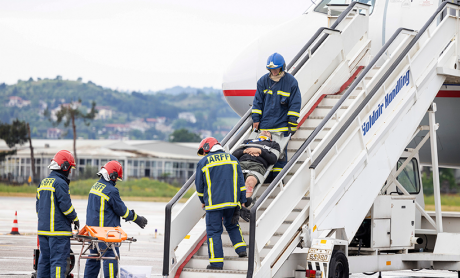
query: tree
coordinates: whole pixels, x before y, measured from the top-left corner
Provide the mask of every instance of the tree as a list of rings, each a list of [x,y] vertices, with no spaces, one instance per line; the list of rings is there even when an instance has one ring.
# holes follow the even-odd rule
[[[199,142],[201,141],[201,137],[197,134],[189,131],[187,129],[183,128],[184,129],[179,129],[174,131],[171,135],[170,138],[170,142]]]
[[[86,113],[83,112],[79,109],[82,102],[79,98],[78,102],[74,102],[70,104],[61,104],[60,109],[56,114],[56,121],[53,122],[49,114],[48,109],[45,113],[54,126],[58,126],[62,121],[67,128],[72,123],[73,137],[73,152],[76,163],[77,161],[76,143],[77,135],[76,126],[75,122],[80,119],[84,120],[85,125],[90,126],[90,120],[94,119],[98,111],[95,108],[96,104],[93,100],[90,111]]]
[[[31,153],[31,160],[32,174],[32,178],[35,178],[35,168],[34,153],[30,133],[30,128],[28,123],[24,121],[20,121],[19,119],[15,119],[12,124],[0,123],[0,138],[5,141],[9,148],[12,148],[19,144],[20,145],[24,145],[28,140]],[[4,160],[6,156],[13,155],[16,153],[16,149],[5,152],[0,153],[0,161]]]

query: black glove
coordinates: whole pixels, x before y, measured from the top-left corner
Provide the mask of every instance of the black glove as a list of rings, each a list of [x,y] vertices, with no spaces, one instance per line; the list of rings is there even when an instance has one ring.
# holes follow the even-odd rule
[[[246,199],[248,200],[244,203],[246,208],[247,208],[251,205],[253,201],[252,197],[247,197]]]
[[[240,215],[240,207],[238,206],[236,207],[235,208],[234,212],[231,222],[233,224],[238,224],[239,219]]]
[[[138,215],[137,214],[137,218],[133,221],[141,228],[144,229],[145,225],[146,226],[148,222],[146,218],[142,216]]]
[[[74,226],[75,231],[76,230],[79,231],[80,224],[78,219],[77,221],[75,221],[73,222]]]
[[[251,221],[250,220],[250,210],[244,207],[242,207],[239,213],[240,213],[240,217],[247,222]]]

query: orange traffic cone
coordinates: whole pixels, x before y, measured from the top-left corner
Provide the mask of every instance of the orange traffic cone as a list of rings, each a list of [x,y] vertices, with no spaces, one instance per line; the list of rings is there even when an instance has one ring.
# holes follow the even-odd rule
[[[20,234],[18,230],[18,225],[17,214],[17,210],[15,213],[15,218],[13,222],[13,226],[11,231],[10,234],[13,235],[18,235]]]

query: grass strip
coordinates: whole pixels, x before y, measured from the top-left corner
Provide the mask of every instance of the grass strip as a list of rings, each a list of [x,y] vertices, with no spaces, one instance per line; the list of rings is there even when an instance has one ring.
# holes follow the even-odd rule
[[[146,178],[117,182],[117,187],[120,193],[120,195],[124,200],[149,201],[162,201],[160,202],[168,201],[177,193],[180,188],[175,187],[171,185],[157,180],[153,180]],[[22,196],[26,197],[35,195],[37,188],[33,185],[30,186],[25,184],[18,186],[13,186],[0,183],[0,196]],[[83,180],[71,181],[70,186],[70,192],[72,197],[80,196],[86,199],[91,188],[98,180],[96,179],[89,179],[87,180]],[[194,187],[185,194],[184,198],[187,199],[195,192]]]

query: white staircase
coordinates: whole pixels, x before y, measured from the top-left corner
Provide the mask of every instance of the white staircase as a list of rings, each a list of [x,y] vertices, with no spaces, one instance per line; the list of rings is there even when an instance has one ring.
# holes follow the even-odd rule
[[[457,16],[447,16],[438,22],[435,17],[445,9],[450,9],[447,14],[459,14],[458,6],[444,3],[418,34],[409,30],[399,29],[369,64],[368,53],[370,42],[367,38],[368,16],[359,14],[368,7],[359,3],[352,3],[337,20],[332,29],[320,29],[289,67],[299,82],[303,100],[300,120],[302,124],[288,146],[288,164],[274,181],[258,191],[257,201],[251,210],[251,223],[239,222],[248,246],[249,258],[238,258],[225,231],[222,237],[224,248],[224,271],[207,270],[208,261],[206,240],[201,246],[205,233],[202,217],[203,213],[197,196],[192,196],[172,220],[171,215],[172,207],[193,184],[193,176],[166,208],[165,253],[163,276],[198,277],[276,277],[295,276],[278,272],[301,240],[301,227],[307,224],[312,239],[323,236],[331,231],[343,230],[342,239],[350,242],[381,188],[435,97],[447,74],[459,77],[457,32],[459,21]],[[251,122],[249,111],[223,141],[229,149],[234,148],[249,135]],[[340,87],[349,79],[353,80],[356,71],[361,71],[348,89],[340,91]],[[398,92],[390,101],[388,94],[394,90]],[[311,49],[319,42],[320,46],[313,54]],[[241,128],[248,131],[236,133]]]

